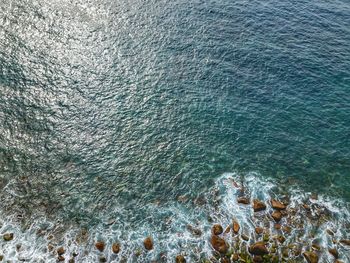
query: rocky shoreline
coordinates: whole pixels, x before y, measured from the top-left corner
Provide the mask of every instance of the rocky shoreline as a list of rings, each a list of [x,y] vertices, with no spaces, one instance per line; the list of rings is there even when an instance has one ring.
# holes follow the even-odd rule
[[[350,241],[342,231],[337,227],[332,227],[326,223],[332,219],[332,212],[319,201],[317,195],[311,194],[308,198],[295,202],[289,195],[275,196],[269,196],[265,198],[253,198],[249,189],[244,183],[239,183],[232,178],[228,178],[226,182],[228,186],[235,189],[235,194],[230,201],[237,207],[248,212],[243,221],[236,217],[226,218],[221,222],[232,222],[224,225],[209,215],[208,222],[212,225],[206,230],[200,225],[193,226],[189,223],[186,227],[186,231],[195,238],[206,243],[210,250],[204,258],[203,256],[198,260],[194,260],[185,249],[170,257],[164,253],[158,253],[157,259],[146,262],[172,262],[181,263],[187,262],[218,263],[241,262],[250,263],[269,262],[273,263],[282,262],[306,262],[310,263],[325,262],[324,258],[328,258],[326,262],[345,263],[347,259],[346,254],[350,248]],[[158,245],[152,236],[145,236],[143,242],[139,244],[139,249],[134,250],[131,255],[121,255],[128,246],[128,242],[119,241],[111,243],[101,238],[90,238],[87,229],[82,229],[76,236],[73,242],[89,247],[97,255],[96,262],[145,262],[141,259],[143,254],[152,253]],[[59,246],[53,235],[47,236],[48,244],[46,250],[57,262],[84,262],[84,256],[79,252],[74,252],[66,246]],[[10,232],[2,233],[3,243],[11,243],[17,252],[22,249],[22,244],[14,242],[15,233]],[[0,261],[8,262],[5,256],[0,254]],[[93,240],[94,244],[86,245]],[[23,258],[21,261],[31,261]],[[326,244],[324,240],[331,240]],[[246,222],[250,222],[248,228]],[[38,230],[37,235],[41,234]]]

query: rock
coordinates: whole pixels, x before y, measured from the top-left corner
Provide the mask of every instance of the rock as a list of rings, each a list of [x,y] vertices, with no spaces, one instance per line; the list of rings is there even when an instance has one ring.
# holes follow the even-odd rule
[[[283,230],[285,233],[290,234],[292,229],[290,228],[292,227],[287,226],[283,226],[282,230]]]
[[[339,256],[339,254],[336,248],[331,248],[327,250],[329,251],[329,252],[336,260]]]
[[[344,245],[350,246],[350,240],[344,239],[340,240],[340,244],[341,243]]]
[[[278,222],[282,219],[282,215],[281,212],[277,211],[274,211],[271,215],[273,219],[277,222]]]
[[[74,258],[70,258],[72,259],[69,259],[68,263],[75,263],[75,259]]]
[[[99,262],[103,263],[107,262],[107,261],[106,257],[102,256],[99,258]]]
[[[232,255],[232,261],[238,261],[239,257],[240,256],[236,253]]]
[[[65,253],[65,249],[63,247],[59,247],[57,250],[57,254],[59,255],[63,255]]]
[[[254,255],[253,262],[255,263],[259,263],[263,262],[263,260],[262,256],[256,255],[255,257]]]
[[[280,243],[284,243],[286,239],[285,238],[285,237],[281,235],[277,237],[277,239]]]
[[[9,241],[13,240],[14,236],[14,234],[12,233],[7,233],[3,235],[3,236],[4,241]]]
[[[118,254],[120,251],[120,244],[119,243],[116,243],[112,244],[112,251],[114,254]]]
[[[268,251],[264,242],[257,242],[253,244],[249,247],[249,252],[254,255],[263,255],[268,254]]]
[[[280,210],[284,210],[286,209],[286,205],[285,205],[281,202],[274,199],[271,200],[271,205],[273,209]]]
[[[59,261],[65,261],[65,258],[61,255],[59,255],[57,259]]]
[[[175,261],[177,263],[186,263],[186,260],[183,255],[177,255]]]
[[[263,233],[264,229],[260,227],[256,227],[255,230],[255,232],[259,235]]]
[[[237,200],[238,203],[248,205],[250,202],[250,200],[246,197],[238,197]]]
[[[280,230],[281,228],[281,224],[277,223],[274,225],[274,227],[276,230]]]
[[[317,254],[316,253],[311,251],[306,251],[308,252],[304,252],[303,255],[307,261],[309,263],[317,263],[319,259]]]
[[[256,212],[261,211],[266,209],[266,207],[265,203],[257,199],[254,199],[253,202],[253,206],[254,212]]]
[[[326,231],[329,235],[334,236],[334,232],[329,229],[326,230]]]
[[[233,222],[233,231],[236,235],[239,231],[240,229],[240,227],[239,223],[235,220]]]
[[[99,241],[95,243],[95,245],[96,249],[97,249],[101,252],[103,252],[105,248],[105,243],[103,241]]]
[[[243,240],[248,241],[249,239],[249,237],[247,235],[243,234],[242,233],[241,237]]]
[[[221,225],[220,224],[217,224],[213,225],[212,229],[212,233],[215,235],[219,235],[223,233],[223,229]]]
[[[229,233],[231,229],[229,225],[225,230],[224,233],[224,234],[228,234]]]
[[[194,226],[188,225],[186,227],[193,235],[198,237],[202,235],[202,231],[200,229],[196,228],[192,227]]]
[[[144,241],[143,244],[144,242],[144,246],[146,250],[152,250],[153,248],[153,241],[151,237],[147,237]]]
[[[213,248],[217,251],[223,254],[225,254],[227,252],[228,248],[228,246],[224,239],[221,238],[215,235],[212,235],[210,242]]]

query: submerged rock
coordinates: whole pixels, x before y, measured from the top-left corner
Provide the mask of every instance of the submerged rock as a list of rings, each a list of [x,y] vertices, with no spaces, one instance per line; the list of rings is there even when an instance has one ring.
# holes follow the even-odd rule
[[[256,212],[261,211],[266,209],[266,207],[265,203],[257,199],[254,199],[253,202],[253,206],[254,212]]]
[[[153,241],[151,237],[147,237],[144,241],[143,244],[144,242],[144,246],[146,250],[152,250],[153,248]]]
[[[223,254],[225,254],[227,252],[228,248],[228,246],[225,240],[215,235],[212,235],[210,242],[213,248],[217,251]]]
[[[63,247],[59,247],[57,250],[57,254],[59,255],[63,255],[65,253],[65,249]]]
[[[319,259],[317,254],[316,253],[311,251],[306,251],[308,252],[304,252],[303,255],[307,261],[309,263],[317,263]]]
[[[97,249],[101,252],[103,252],[105,248],[105,243],[103,241],[99,241],[95,243],[95,245],[96,249]]]
[[[14,234],[12,233],[5,233],[3,236],[4,241],[9,241],[13,240],[14,236]]]
[[[186,263],[186,260],[183,255],[177,255],[175,261],[177,263]]]
[[[118,254],[120,251],[120,244],[119,243],[116,243],[112,244],[112,251],[114,254]]]
[[[249,198],[245,197],[238,197],[237,200],[238,203],[248,205],[250,202]]]
[[[214,225],[213,225],[212,229],[212,233],[215,235],[219,235],[223,233],[223,228],[220,224],[216,224]]]
[[[257,242],[253,244],[249,247],[249,252],[254,255],[264,255],[268,254],[268,250],[264,242]]]
[[[233,222],[233,232],[236,234],[238,234],[240,229],[240,227],[239,223],[235,220]]]
[[[286,205],[285,205],[281,202],[274,199],[272,199],[271,202],[272,209],[273,208],[277,210],[282,210],[286,209]]]

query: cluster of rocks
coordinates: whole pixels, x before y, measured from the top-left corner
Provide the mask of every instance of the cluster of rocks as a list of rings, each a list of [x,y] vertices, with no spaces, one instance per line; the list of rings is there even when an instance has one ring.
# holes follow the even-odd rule
[[[304,227],[303,222],[293,222],[293,219],[302,214],[308,216],[310,207],[304,205],[300,208],[288,208],[288,201],[283,201],[272,199],[268,203],[261,200],[255,199],[251,202],[249,197],[242,196],[237,198],[237,203],[243,206],[251,205],[252,209],[252,217],[250,221],[256,224],[255,229],[249,233],[243,231],[238,221],[234,218],[231,224],[224,229],[220,224],[216,224],[212,225],[210,243],[213,249],[213,256],[206,262],[221,262],[225,263],[234,262],[252,262],[256,263],[263,262],[270,262],[274,263],[283,262],[302,262],[315,263],[319,262],[320,253],[329,253],[333,258],[335,263],[341,263],[338,251],[336,247],[322,248],[314,242],[311,246],[307,246],[307,242],[297,242],[289,240],[286,236],[290,235],[294,227],[301,229]],[[350,245],[350,240],[342,239],[344,240],[333,240],[334,244]],[[269,225],[274,224],[274,232],[279,234],[272,236]],[[328,229],[327,234],[335,233]],[[284,217],[285,219],[283,225],[281,222]]]

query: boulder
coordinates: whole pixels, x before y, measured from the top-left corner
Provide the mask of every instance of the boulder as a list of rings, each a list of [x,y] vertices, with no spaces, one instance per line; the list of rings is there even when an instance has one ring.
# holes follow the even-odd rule
[[[175,261],[177,263],[186,263],[186,260],[184,256],[182,255],[177,255]]]
[[[153,248],[153,241],[151,237],[147,237],[144,241],[143,244],[144,242],[144,246],[146,250],[152,250]]]
[[[271,215],[273,219],[277,222],[278,222],[282,219],[282,215],[280,211],[274,211]]]
[[[99,241],[95,243],[95,245],[96,249],[97,249],[101,252],[103,252],[105,248],[105,243],[103,241]]]
[[[245,197],[238,197],[237,200],[238,203],[248,205],[250,202],[249,198]]]
[[[223,233],[223,228],[220,224],[216,224],[214,225],[213,225],[212,229],[212,233],[215,235],[219,235]]]
[[[3,235],[3,236],[4,241],[9,241],[13,240],[14,236],[14,234],[12,233],[7,233]]]
[[[311,251],[306,251],[308,252],[304,252],[303,255],[307,261],[309,263],[318,263],[319,257],[318,259],[318,255],[315,252]]]
[[[236,235],[239,231],[240,229],[240,227],[239,223],[235,220],[233,222],[233,231]]]
[[[286,209],[286,205],[285,205],[281,202],[277,200],[273,199],[272,198],[271,203],[272,208],[276,209],[277,210],[282,210]]]
[[[260,235],[261,234],[263,233],[264,229],[261,227],[256,227],[255,230],[256,234]]]
[[[327,250],[329,251],[329,252],[336,260],[339,256],[339,254],[336,248],[331,248]]]
[[[261,211],[266,209],[266,207],[265,203],[257,199],[254,199],[253,202],[253,206],[254,212],[256,212]]]
[[[61,261],[65,261],[65,258],[61,255],[59,255],[57,259],[57,260],[61,262]]]
[[[59,255],[63,255],[65,253],[65,249],[63,247],[59,247],[57,250],[57,254]]]
[[[118,254],[120,251],[120,244],[118,243],[113,243],[112,246],[112,251],[114,254]]]
[[[210,242],[213,248],[220,253],[225,254],[227,252],[228,248],[228,246],[224,239],[221,238],[215,235],[212,235]]]
[[[259,255],[261,256],[269,253],[264,242],[257,242],[253,244],[249,247],[249,252],[254,255]]]

